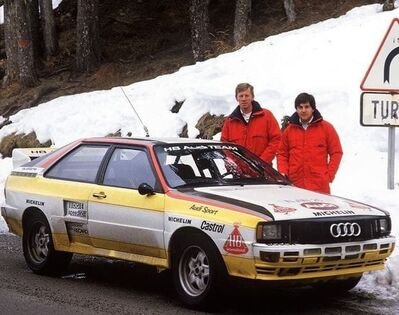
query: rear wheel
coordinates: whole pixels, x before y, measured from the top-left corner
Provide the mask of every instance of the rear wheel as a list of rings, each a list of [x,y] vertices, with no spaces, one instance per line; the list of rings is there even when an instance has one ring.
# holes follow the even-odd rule
[[[53,244],[51,231],[47,220],[43,214],[33,212],[24,227],[23,240],[22,238],[24,256],[27,264],[32,271],[38,274],[56,275],[65,271],[72,257],[72,253],[60,252],[55,250]]]
[[[224,264],[219,251],[213,243],[204,236],[200,234],[193,234],[184,239],[180,239],[179,244],[174,251],[173,263],[172,270],[174,283],[176,291],[183,303],[190,307],[197,308],[205,308],[211,306],[216,296],[215,292],[217,291],[226,275]]]

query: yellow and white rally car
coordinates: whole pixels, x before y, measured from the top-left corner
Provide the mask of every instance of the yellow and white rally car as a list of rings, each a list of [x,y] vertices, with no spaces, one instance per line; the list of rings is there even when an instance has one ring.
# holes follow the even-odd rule
[[[59,274],[66,269],[73,253],[103,256],[143,263],[172,270],[175,288],[182,301],[190,306],[201,306],[211,301],[227,276],[277,282],[309,282],[315,285],[327,284],[336,290],[348,290],[354,287],[365,272],[384,268],[384,262],[394,249],[396,239],[390,235],[391,221],[387,212],[362,203],[293,187],[274,169],[243,148],[234,144],[190,139],[162,140],[158,139],[104,138],[90,138],[74,142],[13,170],[5,184],[5,204],[1,212],[12,233],[22,236],[24,256],[29,267],[38,274]]]

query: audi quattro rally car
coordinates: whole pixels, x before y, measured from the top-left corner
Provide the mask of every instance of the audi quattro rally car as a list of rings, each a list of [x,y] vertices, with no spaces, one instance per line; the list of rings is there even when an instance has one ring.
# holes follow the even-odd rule
[[[240,146],[228,143],[187,139],[172,140],[109,138],[91,138],[77,141],[13,170],[5,184],[5,205],[1,210],[11,232],[22,236],[23,252],[28,266],[37,274],[58,274],[66,268],[73,253],[103,256],[138,262],[172,270],[175,288],[182,301],[191,306],[200,306],[210,302],[225,276],[254,279],[259,281],[328,283],[337,290],[348,290],[354,287],[365,272],[384,268],[384,262],[394,249],[395,239],[390,235],[391,221],[388,213],[368,205],[350,200],[317,193],[293,187],[274,169]]]

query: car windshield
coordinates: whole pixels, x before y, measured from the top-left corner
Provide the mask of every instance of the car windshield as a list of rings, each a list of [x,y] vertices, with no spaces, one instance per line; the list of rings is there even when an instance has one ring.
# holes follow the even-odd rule
[[[169,186],[173,188],[179,187],[190,186],[229,185],[268,184],[288,184],[288,181],[269,165],[250,152],[239,146],[219,143],[219,144],[206,143],[202,144],[177,144],[159,145],[155,146],[155,152],[162,169],[165,178]]]

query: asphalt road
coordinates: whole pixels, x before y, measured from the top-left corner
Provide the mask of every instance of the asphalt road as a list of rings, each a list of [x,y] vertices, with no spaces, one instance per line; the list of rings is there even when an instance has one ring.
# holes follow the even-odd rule
[[[17,315],[44,314],[190,314],[204,314],[205,312],[194,311],[186,308],[177,301],[169,275],[156,273],[154,268],[121,261],[75,255],[70,266],[69,272],[62,277],[55,278],[35,275],[27,267],[23,257],[20,238],[9,234],[0,234],[0,313]],[[356,289],[341,297],[323,296],[313,290],[305,289],[276,290],[247,288],[240,285],[233,286],[228,285],[229,289],[220,299],[220,304],[217,309],[217,314],[380,314],[391,315],[399,313],[399,302],[388,299],[384,300],[372,293]]]

